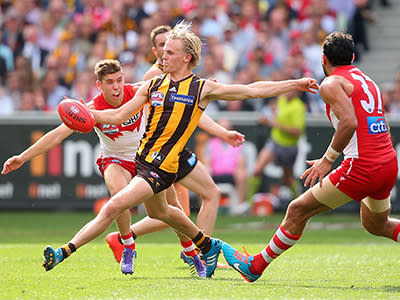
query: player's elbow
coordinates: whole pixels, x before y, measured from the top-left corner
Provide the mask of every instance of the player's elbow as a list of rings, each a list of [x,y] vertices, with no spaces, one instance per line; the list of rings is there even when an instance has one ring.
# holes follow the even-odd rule
[[[352,119],[348,120],[348,125],[347,123],[348,128],[352,130],[353,131],[355,131],[358,125],[358,122],[356,118],[350,118]]]
[[[358,125],[357,119],[355,118],[346,118],[339,121],[343,124],[343,128],[345,128],[350,132],[354,132],[356,129]]]

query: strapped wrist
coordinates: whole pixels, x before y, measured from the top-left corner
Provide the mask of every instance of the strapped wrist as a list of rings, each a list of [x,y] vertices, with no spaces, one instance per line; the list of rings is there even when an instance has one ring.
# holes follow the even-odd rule
[[[337,159],[340,154],[341,153],[337,151],[330,146],[329,146],[324,155],[324,156],[328,161],[332,163]]]

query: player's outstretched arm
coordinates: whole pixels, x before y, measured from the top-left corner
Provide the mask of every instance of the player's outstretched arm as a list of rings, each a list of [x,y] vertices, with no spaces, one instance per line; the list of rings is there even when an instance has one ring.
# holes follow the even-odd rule
[[[47,133],[42,137],[35,143],[20,154],[10,158],[4,163],[2,171],[3,175],[7,174],[21,167],[25,162],[30,160],[35,157],[48,151],[54,147],[59,144],[66,138],[74,132],[63,124]]]
[[[302,79],[279,81],[260,81],[245,85],[237,84],[229,85],[213,82],[208,80],[204,89],[203,94],[205,101],[209,101],[219,99],[231,101],[260,98],[266,98],[275,96],[292,91],[304,91],[313,93],[317,93],[319,86],[316,80],[311,78],[300,78]]]
[[[204,112],[200,118],[198,126],[210,134],[218,137],[222,139],[229,144],[234,147],[240,146],[245,140],[245,136],[242,134],[236,131],[232,130],[228,130],[216,122],[207,115]]]
[[[130,101],[127,102],[123,105],[116,109],[96,110],[90,110],[93,115],[95,119],[96,123],[115,125],[119,125],[126,121],[140,110],[147,101],[147,92],[150,82],[147,82],[141,86],[135,94],[134,98]]]

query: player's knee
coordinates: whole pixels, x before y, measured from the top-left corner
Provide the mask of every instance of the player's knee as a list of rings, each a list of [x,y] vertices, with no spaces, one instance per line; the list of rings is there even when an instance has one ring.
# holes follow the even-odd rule
[[[289,205],[286,212],[286,219],[290,219],[295,220],[299,222],[306,221],[307,219],[307,217],[305,213],[304,214],[305,210],[304,205],[299,201],[293,200]]]
[[[219,201],[221,196],[221,192],[220,188],[215,184],[211,184],[213,185],[207,186],[208,187],[204,188],[204,192],[202,195],[202,200],[206,202],[211,202],[219,204]]]
[[[147,215],[151,218],[159,220],[164,221],[166,217],[168,214],[168,209],[179,210],[179,209],[173,206],[167,206],[167,209],[164,209],[160,207],[157,209],[147,209]]]
[[[104,205],[101,210],[99,214],[105,218],[108,219],[115,219],[119,214],[120,209],[118,205],[114,202],[116,201],[110,201]]]

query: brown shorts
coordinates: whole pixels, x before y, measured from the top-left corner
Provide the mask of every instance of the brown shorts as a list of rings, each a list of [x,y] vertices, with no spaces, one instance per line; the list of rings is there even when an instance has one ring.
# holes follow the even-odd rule
[[[178,167],[176,182],[177,182],[182,179],[191,172],[194,168],[198,161],[196,155],[187,148],[185,147],[182,151],[179,156],[179,169]]]
[[[136,175],[144,179],[150,186],[155,194],[156,194],[166,189],[171,186],[176,179],[176,174],[167,172],[160,169],[147,162],[139,156],[137,155],[135,159],[136,163]]]

